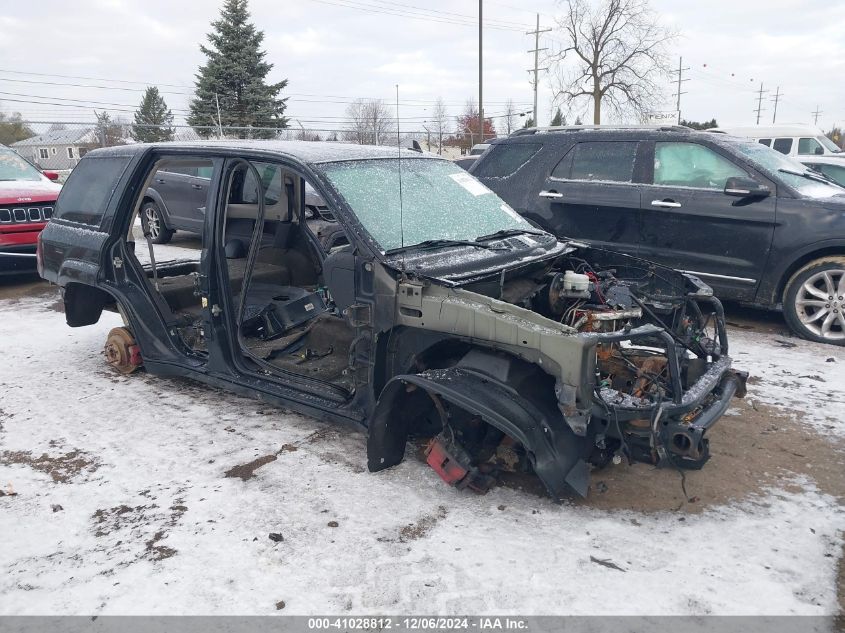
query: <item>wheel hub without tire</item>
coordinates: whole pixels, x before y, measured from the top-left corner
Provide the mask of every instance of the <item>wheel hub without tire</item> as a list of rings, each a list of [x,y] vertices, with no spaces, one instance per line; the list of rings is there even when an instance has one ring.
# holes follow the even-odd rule
[[[107,363],[122,374],[130,374],[143,364],[140,354],[140,349],[130,331],[124,327],[118,327],[112,329],[109,333],[104,348],[104,352]]]
[[[808,278],[799,288],[795,301],[796,311],[802,324],[811,332],[826,339],[833,340],[845,340],[845,270],[841,269],[820,271]]]

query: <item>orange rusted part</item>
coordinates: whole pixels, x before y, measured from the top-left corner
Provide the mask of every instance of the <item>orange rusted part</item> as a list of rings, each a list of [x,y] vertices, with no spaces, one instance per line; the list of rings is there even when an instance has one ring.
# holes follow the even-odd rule
[[[104,353],[107,363],[119,372],[123,374],[130,374],[142,365],[139,348],[131,332],[126,327],[116,327],[109,332],[104,348]]]

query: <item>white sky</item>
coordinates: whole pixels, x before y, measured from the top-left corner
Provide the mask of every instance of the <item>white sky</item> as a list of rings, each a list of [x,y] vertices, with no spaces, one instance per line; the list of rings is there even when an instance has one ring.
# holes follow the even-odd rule
[[[395,84],[400,84],[402,130],[420,130],[434,100],[441,95],[455,116],[469,97],[478,97],[477,4],[476,0],[250,0],[254,22],[265,31],[268,60],[275,64],[270,80],[289,79],[287,115],[309,128],[335,128],[341,125],[347,102],[356,97],[375,97],[395,101]],[[196,68],[204,59],[198,48],[220,8],[218,0],[39,0],[35,2],[4,0],[0,18],[0,109],[18,111],[31,120],[92,121],[94,107],[130,117],[146,83],[159,85],[178,122],[186,112]],[[838,0],[713,0],[708,2],[652,0],[653,7],[682,34],[671,50],[674,61],[681,54],[690,68],[681,105],[684,118],[699,120],[716,117],[720,124],[754,124],[757,91],[761,80],[771,92],[764,96],[762,122],[771,123],[772,96],[777,85],[784,95],[778,107],[778,123],[811,122],[811,112],[819,106],[821,127],[845,122],[845,38],[845,2]],[[540,11],[541,27],[551,26],[559,9],[553,0],[485,0],[484,70],[486,115],[499,116],[508,97],[527,110],[533,99],[527,70],[532,64],[533,36],[525,36]],[[542,79],[539,98],[540,124],[548,123],[552,106],[547,78]],[[559,47],[560,33],[544,34],[540,46]],[[587,104],[569,114],[570,123],[580,113],[586,121]],[[666,109],[673,109],[672,86],[667,86]],[[428,19],[409,18],[409,11],[419,16],[423,7]],[[87,77],[98,79],[74,79],[33,73]],[[382,8],[378,11],[362,10],[361,6]]]

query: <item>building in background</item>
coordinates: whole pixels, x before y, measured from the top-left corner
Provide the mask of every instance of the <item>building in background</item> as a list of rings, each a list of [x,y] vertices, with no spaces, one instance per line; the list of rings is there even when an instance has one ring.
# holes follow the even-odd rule
[[[57,170],[63,170],[72,169],[91,147],[99,146],[93,128],[79,128],[77,129],[67,129],[49,130],[45,133],[11,144],[16,152],[42,169]]]

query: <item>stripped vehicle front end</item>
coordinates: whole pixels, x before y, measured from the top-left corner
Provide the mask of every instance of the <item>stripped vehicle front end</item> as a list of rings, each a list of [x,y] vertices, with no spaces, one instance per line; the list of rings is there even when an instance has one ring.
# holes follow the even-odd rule
[[[605,466],[617,455],[629,461],[698,469],[710,458],[707,432],[723,414],[734,396],[744,396],[746,375],[731,368],[722,305],[698,278],[634,258],[569,242],[563,250],[535,262],[462,279],[398,279],[396,321],[405,327],[435,330],[451,337],[450,353],[415,355],[417,373],[398,374],[384,391],[370,425],[370,469],[377,470],[402,460],[406,437],[425,437],[427,461],[448,484],[486,491],[503,471],[535,472],[554,498],[588,494],[590,469]],[[563,279],[590,280],[579,288],[568,287]],[[413,420],[397,411],[419,412]]]

